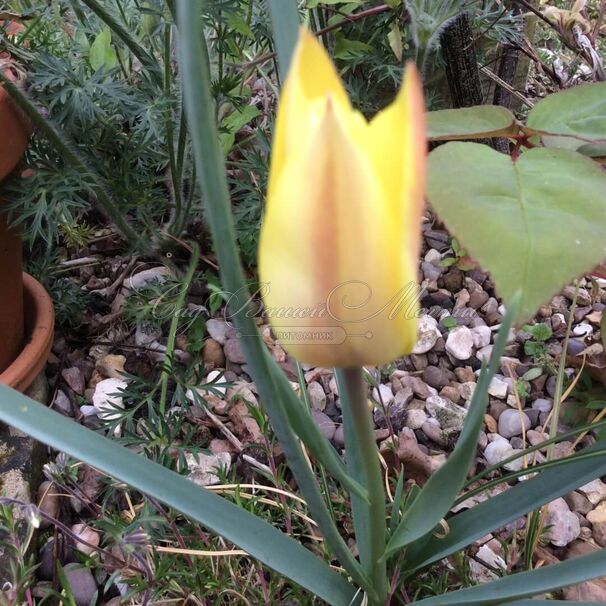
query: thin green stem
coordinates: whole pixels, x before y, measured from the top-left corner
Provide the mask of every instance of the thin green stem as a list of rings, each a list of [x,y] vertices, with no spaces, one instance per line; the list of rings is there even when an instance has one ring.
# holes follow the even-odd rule
[[[169,105],[166,114],[166,144],[168,152],[170,173],[173,191],[175,224],[180,225],[182,209],[182,190],[175,152],[174,137],[174,131],[172,107]],[[164,41],[164,93],[167,100],[170,100],[172,74],[171,65],[172,43],[172,35],[171,37],[172,24],[165,24]],[[179,232],[174,234],[178,236]]]
[[[549,438],[552,439],[556,437],[558,429],[563,389],[564,374],[569,338],[570,337],[579,290],[579,282],[575,281],[575,289],[569,313],[566,334],[564,340],[557,374],[553,405],[553,414],[550,426]],[[554,444],[550,444],[547,453],[547,459],[551,460],[553,457]]]
[[[371,415],[368,407],[367,388],[362,368],[355,367],[342,369],[338,371],[342,380],[341,384],[346,392],[342,396],[343,406],[348,406],[348,415],[351,422],[351,436],[355,442],[346,444],[346,454],[355,448],[358,455],[356,459],[361,466],[358,472],[363,485],[368,491],[368,504],[359,503],[359,507],[366,507],[363,527],[356,528],[356,532],[364,533],[364,539],[358,542],[361,551],[360,555],[362,563],[371,579],[373,587],[377,594],[376,602],[369,597],[369,604],[380,606],[385,604],[388,591],[388,582],[386,570],[386,562],[384,558],[386,535],[386,516],[385,493]],[[362,549],[369,551],[362,554]]]
[[[164,365],[161,377],[161,392],[159,408],[162,417],[165,413],[168,386],[168,382],[172,369],[172,357],[174,352],[176,336],[177,331],[186,296],[190,286],[199,261],[200,249],[197,243],[192,243],[192,253],[190,263],[175,305],[174,314],[171,323],[167,343]]]

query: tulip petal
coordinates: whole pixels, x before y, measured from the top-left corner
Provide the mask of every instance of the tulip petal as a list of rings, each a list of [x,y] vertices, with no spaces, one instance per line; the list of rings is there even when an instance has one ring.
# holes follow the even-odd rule
[[[285,158],[297,148],[302,137],[308,136],[309,130],[317,126],[323,115],[325,100],[328,94],[337,103],[349,109],[349,100],[340,78],[332,61],[319,41],[306,28],[301,28],[298,44],[293,55],[290,69],[282,90],[276,121],[272,152],[269,191],[273,186],[273,175],[279,173]]]
[[[405,259],[406,271],[401,268],[402,254],[400,223],[378,180],[373,166],[351,132],[352,111],[330,97],[324,103],[323,115],[317,127],[300,133],[298,145],[282,163],[271,190],[263,225],[259,254],[259,271],[261,280],[269,289],[264,295],[264,302],[274,330],[287,351],[304,363],[339,367],[387,362],[411,349],[416,339],[416,318],[406,317],[405,308],[390,319],[397,298],[415,277],[417,259]]]
[[[394,102],[374,117],[370,124],[368,150],[385,190],[385,194],[394,206],[394,216],[400,215],[402,233],[405,234],[403,244],[406,248],[408,255],[416,257],[420,251],[421,221],[424,204],[426,152],[427,152],[423,91],[420,76],[414,64],[410,61],[406,67],[404,82]]]

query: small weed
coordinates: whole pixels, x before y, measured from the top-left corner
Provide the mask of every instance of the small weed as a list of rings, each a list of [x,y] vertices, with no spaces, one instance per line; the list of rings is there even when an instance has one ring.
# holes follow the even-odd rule
[[[475,268],[478,265],[468,256],[467,252],[454,237],[451,242],[451,249],[453,256],[447,256],[440,261],[440,265],[446,268],[454,266],[463,271],[468,271]]]
[[[526,355],[530,357],[535,365],[542,368],[551,374],[555,374],[555,367],[553,359],[547,350],[547,342],[552,336],[552,330],[549,325],[542,323],[537,323],[532,325],[523,325],[522,330],[530,335],[530,338],[524,342],[524,351]]]

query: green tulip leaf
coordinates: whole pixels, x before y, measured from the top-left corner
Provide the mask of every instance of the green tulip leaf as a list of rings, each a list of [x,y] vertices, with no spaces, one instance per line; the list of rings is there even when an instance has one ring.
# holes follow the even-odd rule
[[[428,138],[432,140],[469,139],[475,139],[484,137],[505,136],[515,134],[518,129],[514,115],[504,107],[488,105],[457,109],[450,109],[434,111],[427,114],[427,130]]]
[[[432,205],[449,229],[468,251],[492,276],[499,294],[508,303],[516,291],[522,289],[522,299],[515,322],[519,323],[533,316],[537,309],[574,278],[591,269],[606,257],[606,176],[596,164],[577,153],[562,149],[534,148],[522,154],[516,161],[484,145],[467,142],[451,142],[439,147],[430,154],[429,167],[428,197]]]
[[[478,606],[497,606],[509,603],[519,603],[518,598],[525,598],[589,580],[598,577],[603,576],[606,564],[606,549],[600,549],[590,554],[533,570],[507,576],[490,583],[483,583],[477,586],[463,589],[416,601],[412,605],[425,606],[465,606],[471,604]]]
[[[428,533],[407,547],[405,560],[402,568],[408,574],[437,562],[466,547],[481,537],[498,529],[553,500],[589,482],[606,474],[606,442],[600,441],[573,456],[558,460],[551,468],[544,469],[531,478],[517,484],[504,492],[489,498],[479,504],[447,518],[449,531],[446,537]]]
[[[318,557],[290,537],[259,517],[168,469],[65,417],[43,405],[5,386],[0,384],[0,419],[46,444],[70,455],[174,508],[242,548],[253,557],[333,604],[350,606],[356,591],[345,578],[334,571]]]
[[[548,96],[539,102],[529,113],[527,123],[528,128],[537,131],[542,131],[542,141],[546,146],[565,148],[575,150],[584,144],[596,142],[606,143],[606,82],[578,86]]]

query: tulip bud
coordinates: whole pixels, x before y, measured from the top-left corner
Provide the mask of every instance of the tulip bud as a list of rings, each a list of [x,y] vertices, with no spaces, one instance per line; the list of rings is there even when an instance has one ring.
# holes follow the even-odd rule
[[[422,87],[415,65],[408,64],[403,86],[392,104],[368,121],[352,107],[332,61],[312,34],[302,30],[278,108],[267,200],[259,251],[259,269],[264,307],[278,340],[289,353],[302,362],[316,365],[340,367],[383,364],[410,352],[415,344],[418,309],[417,271],[425,181],[426,144]]]

